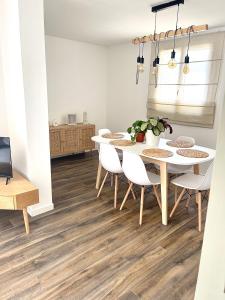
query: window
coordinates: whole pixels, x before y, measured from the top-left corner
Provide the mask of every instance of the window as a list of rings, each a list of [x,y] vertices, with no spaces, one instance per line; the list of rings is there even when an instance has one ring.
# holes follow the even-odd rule
[[[216,102],[216,95],[219,78],[222,56],[224,40],[224,33],[212,33],[201,35],[193,34],[191,40],[189,53],[190,61],[190,72],[186,76],[182,71],[184,65],[183,62],[186,55],[187,47],[187,38],[181,38],[176,40],[176,60],[178,63],[176,69],[169,69],[167,65],[169,60],[173,45],[173,40],[169,40],[161,42],[159,55],[160,59],[160,64],[157,77],[157,87],[155,87],[155,75],[152,74],[152,68],[150,68],[150,76],[149,91],[147,107],[147,116],[160,116],[169,118],[174,123],[195,126],[207,127],[212,128],[214,123],[214,119]],[[154,46],[152,43],[151,60],[153,62],[155,55]]]

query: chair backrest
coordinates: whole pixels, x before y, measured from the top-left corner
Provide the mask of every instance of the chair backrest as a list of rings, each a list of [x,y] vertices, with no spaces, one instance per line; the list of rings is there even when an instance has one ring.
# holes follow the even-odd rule
[[[213,161],[208,168],[206,174],[205,174],[201,184],[200,183],[199,190],[206,190],[210,189],[211,182],[212,178],[213,166]]]
[[[111,133],[111,131],[110,130],[105,128],[106,129],[99,129],[98,131],[98,135],[101,136],[104,134]]]
[[[113,145],[101,143],[100,146],[99,159],[104,169],[110,172],[115,173],[121,173],[123,172],[118,154],[116,150]]]
[[[190,143],[194,145],[195,143],[195,139],[193,137],[185,136],[180,136],[175,140],[177,141],[181,141]]]
[[[123,171],[126,177],[132,182],[139,185],[151,185],[150,179],[148,177],[146,169],[144,164],[140,156],[134,153],[129,152],[127,151],[123,151],[123,161],[122,165]]]

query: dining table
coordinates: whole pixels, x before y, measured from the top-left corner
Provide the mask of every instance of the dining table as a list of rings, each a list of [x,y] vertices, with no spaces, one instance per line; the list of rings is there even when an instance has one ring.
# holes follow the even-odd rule
[[[172,156],[164,158],[157,157],[150,157],[143,154],[143,150],[152,148],[144,142],[142,143],[135,143],[129,146],[113,146],[117,149],[124,151],[128,151],[134,153],[138,155],[142,158],[144,162],[159,165],[160,172],[161,188],[161,196],[162,218],[162,224],[167,226],[168,222],[168,184],[169,178],[167,170],[169,164],[188,166],[193,166],[193,170],[194,174],[200,174],[200,165],[204,163],[212,161],[215,157],[216,151],[213,149],[197,145],[195,145],[190,149],[198,150],[209,153],[207,157],[201,158],[185,157],[178,154],[177,153],[178,148],[167,145],[167,142],[171,140],[162,138],[161,137],[157,148],[171,151],[173,154]],[[98,144],[104,143],[109,144],[113,139],[103,137],[98,135],[92,137],[92,141]],[[103,169],[99,160],[96,182],[96,189],[99,189]],[[130,139],[130,134],[123,132],[119,132],[123,135],[123,139]]]

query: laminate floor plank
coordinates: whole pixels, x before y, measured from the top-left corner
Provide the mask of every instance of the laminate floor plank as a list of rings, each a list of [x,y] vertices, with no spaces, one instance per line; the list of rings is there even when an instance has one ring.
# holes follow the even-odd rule
[[[201,249],[203,234],[197,231],[197,213],[196,206],[193,201],[189,209],[185,209],[185,201],[181,203],[168,226],[162,226],[161,221],[161,214],[155,198],[150,188],[146,193],[142,227],[138,225],[139,213],[140,189],[136,187],[137,201],[130,196],[123,210],[113,209],[113,191],[108,180],[100,198],[96,198],[97,192],[95,188],[96,173],[98,165],[98,157],[94,152],[86,155],[72,156],[52,160],[52,179],[54,210],[31,219],[31,233],[26,236],[21,212],[0,211],[0,299],[67,299],[98,300],[102,299],[137,300],[143,299],[150,300],[189,300],[194,299],[194,295]],[[118,199],[118,209],[127,188],[126,178],[120,176]],[[203,200],[203,219],[205,218],[207,202]],[[171,207],[173,203],[173,195],[170,190]]]

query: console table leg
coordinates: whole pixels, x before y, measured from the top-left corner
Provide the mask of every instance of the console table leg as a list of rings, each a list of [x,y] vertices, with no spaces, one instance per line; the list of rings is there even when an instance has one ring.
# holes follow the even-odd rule
[[[29,226],[29,220],[27,210],[27,208],[24,208],[23,211],[24,222],[25,224],[26,233],[29,234],[30,231]]]

